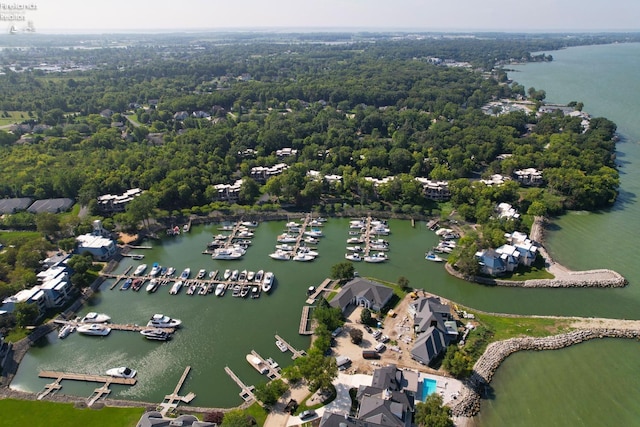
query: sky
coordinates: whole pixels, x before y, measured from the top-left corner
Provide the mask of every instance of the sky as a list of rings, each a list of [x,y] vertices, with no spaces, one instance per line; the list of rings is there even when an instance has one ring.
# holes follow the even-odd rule
[[[274,29],[294,29],[300,31],[331,30],[361,30],[382,31],[389,30],[432,31],[576,32],[585,31],[640,31],[640,0],[223,0],[111,0],[107,1],[85,0],[0,0],[0,25],[5,24],[9,28],[12,23],[6,15],[13,13],[5,7],[15,5],[30,5],[36,8],[23,12],[24,20],[14,23],[18,29],[31,20],[38,33],[148,32],[185,30]]]

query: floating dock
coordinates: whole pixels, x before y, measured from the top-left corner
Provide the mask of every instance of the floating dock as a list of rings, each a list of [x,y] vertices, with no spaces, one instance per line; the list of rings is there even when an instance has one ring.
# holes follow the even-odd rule
[[[331,289],[334,286],[337,281],[327,278],[322,282],[308,298],[306,301],[307,304],[314,304],[321,293],[324,292],[329,285],[331,285]]]
[[[135,332],[139,332],[143,330],[151,328],[158,329],[162,329],[169,333],[174,333],[176,330],[176,328],[162,328],[152,327],[144,325],[143,326],[135,324],[122,324],[104,323],[103,325],[108,327],[113,330],[128,331]],[[76,327],[82,325],[89,324],[83,322],[55,319],[54,321],[55,323],[64,325],[69,324]]]
[[[90,406],[98,400],[104,397],[110,393],[109,384],[131,385],[135,385],[137,381],[135,378],[121,378],[108,376],[54,371],[40,371],[38,376],[42,378],[51,378],[56,380],[53,383],[47,384],[42,392],[37,395],[37,400],[42,400],[48,395],[56,392],[62,388],[61,381],[65,380],[104,383],[102,387],[95,389],[87,404]]]
[[[309,322],[310,312],[313,306],[303,306],[299,328],[299,335],[313,335],[313,330],[309,326]]]
[[[252,392],[256,389],[253,385],[249,386],[245,385],[230,368],[226,365],[225,371],[234,381],[241,388],[241,392],[239,394],[242,399],[246,402],[250,402],[256,400],[255,396]]]
[[[303,350],[298,350],[296,349],[285,340],[283,338],[276,334],[275,339],[280,341],[286,345],[289,351],[293,352],[292,359],[294,359],[305,356],[308,354]]]
[[[180,402],[189,403],[196,397],[194,393],[188,393],[187,395],[183,396],[178,395],[178,394],[191,370],[191,366],[187,366],[184,371],[174,390],[171,394],[165,396],[163,402],[159,405],[162,407],[161,414],[164,416],[171,410],[176,408]]]

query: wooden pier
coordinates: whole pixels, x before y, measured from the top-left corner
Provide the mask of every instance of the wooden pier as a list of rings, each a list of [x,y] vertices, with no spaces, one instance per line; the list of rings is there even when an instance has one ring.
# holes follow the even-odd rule
[[[143,330],[151,328],[158,329],[162,329],[169,333],[174,333],[176,330],[176,328],[164,328],[152,327],[144,325],[130,324],[121,324],[105,323],[104,325],[108,327],[113,330],[126,331],[135,332],[139,332]],[[54,319],[55,323],[63,325],[69,324],[76,327],[86,324],[86,323],[70,320]]]
[[[47,384],[42,392],[37,395],[37,400],[42,400],[48,395],[56,392],[62,388],[61,381],[68,380],[104,383],[103,386],[96,389],[88,401],[89,406],[93,405],[96,401],[108,395],[111,391],[109,388],[109,384],[135,385],[137,381],[135,378],[121,378],[108,376],[73,373],[54,371],[46,371],[40,371],[38,376],[42,378],[51,378],[56,380],[53,383]]]
[[[312,218],[311,214],[307,214],[301,226],[300,227],[299,233],[293,248],[292,254],[297,254],[305,235],[304,234],[308,225]]]
[[[299,328],[299,334],[302,335],[312,335],[314,331],[310,328],[308,328],[310,313],[310,312],[313,307],[314,306],[310,306],[306,305],[308,306],[303,306]]]
[[[303,350],[297,350],[281,337],[280,336],[276,334],[275,336],[276,340],[278,340],[285,344],[287,346],[288,350],[292,352],[292,359],[296,359],[296,358],[305,356],[308,354]]]
[[[178,394],[191,370],[191,366],[187,366],[184,371],[174,390],[171,394],[165,396],[163,401],[160,405],[162,408],[161,413],[164,417],[170,410],[174,409],[178,406],[179,402],[189,403],[195,398],[195,394],[191,392],[184,396],[181,396]]]
[[[260,360],[262,364],[268,368],[268,370],[265,375],[271,380],[278,379],[282,378],[281,377],[280,372],[276,369],[275,369],[261,356],[255,350],[251,350],[252,355]]]
[[[325,291],[328,286],[331,285],[331,289],[334,286],[337,281],[327,278],[321,283],[309,297],[306,301],[307,304],[314,304],[321,293]]]
[[[226,365],[225,371],[234,381],[241,388],[241,392],[239,394],[242,399],[246,402],[257,400],[252,392],[256,389],[253,385],[249,386],[245,385],[230,368]]]

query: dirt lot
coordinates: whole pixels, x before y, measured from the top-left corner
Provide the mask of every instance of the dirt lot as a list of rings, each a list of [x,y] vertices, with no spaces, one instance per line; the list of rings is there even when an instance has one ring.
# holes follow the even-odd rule
[[[411,358],[410,351],[413,345],[414,335],[412,329],[412,323],[408,315],[407,308],[412,299],[408,296],[393,310],[397,315],[393,317],[386,316],[382,321],[382,328],[373,328],[373,330],[380,329],[383,335],[389,336],[389,340],[386,344],[386,349],[380,353],[381,359],[375,360],[367,360],[362,357],[362,350],[373,350],[379,341],[364,329],[364,325],[360,324],[361,307],[354,308],[351,312],[346,312],[347,320],[344,326],[344,330],[336,339],[337,344],[333,349],[333,356],[347,356],[353,362],[346,372],[351,373],[371,374],[377,366],[383,366],[393,362],[397,366],[440,375],[445,375],[444,373],[420,364]],[[353,328],[361,329],[363,333],[363,340],[360,345],[356,345],[351,342],[349,330]]]

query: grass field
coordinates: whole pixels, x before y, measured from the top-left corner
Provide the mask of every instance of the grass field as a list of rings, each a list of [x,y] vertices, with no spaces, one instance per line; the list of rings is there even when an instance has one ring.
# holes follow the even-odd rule
[[[2,126],[21,122],[29,118],[27,111],[7,111],[9,117],[4,117],[4,112],[0,112],[0,126]]]
[[[53,427],[84,427],[89,426],[112,427],[134,427],[144,412],[143,408],[117,408],[107,407],[100,409],[80,409],[74,408],[73,404],[68,404],[39,401],[27,401],[7,399],[0,401],[1,424],[8,426]]]

